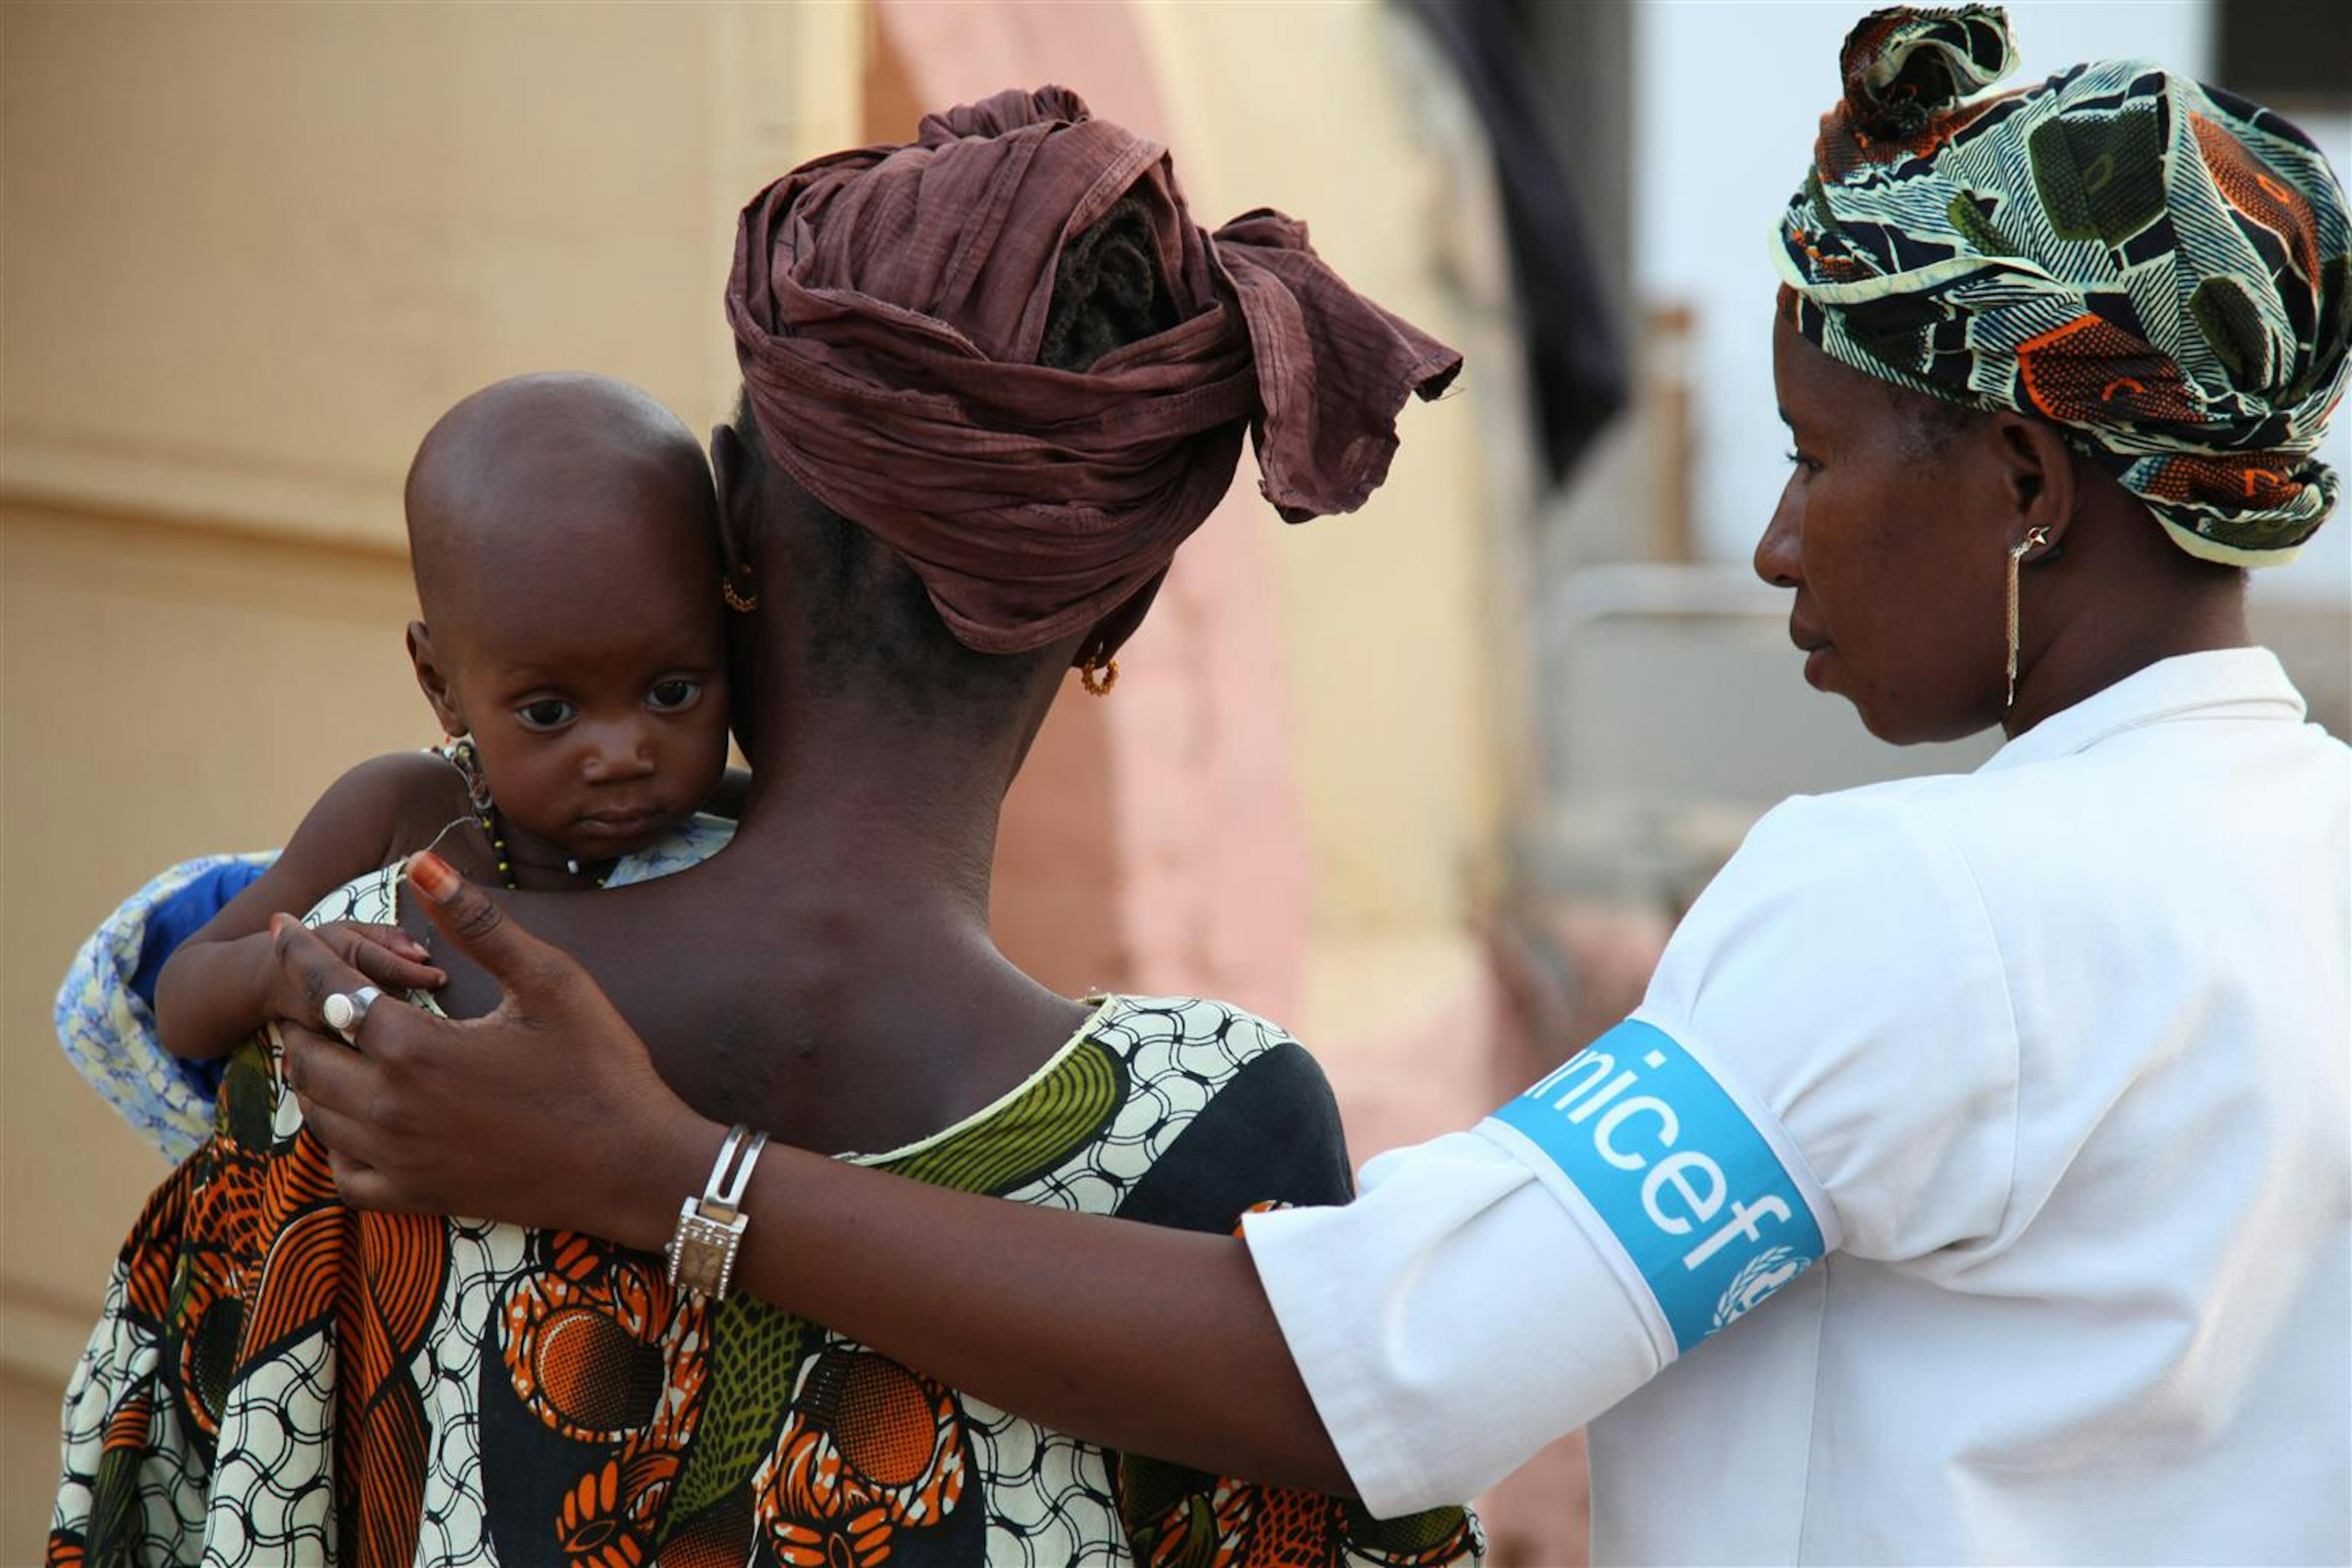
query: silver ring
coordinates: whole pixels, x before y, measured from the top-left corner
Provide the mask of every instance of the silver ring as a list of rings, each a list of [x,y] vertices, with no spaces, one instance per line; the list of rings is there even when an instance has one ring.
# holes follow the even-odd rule
[[[353,992],[331,994],[324,1003],[322,1012],[325,1023],[349,1044],[355,1044],[355,1035],[373,1004],[383,994],[377,986],[364,985]]]

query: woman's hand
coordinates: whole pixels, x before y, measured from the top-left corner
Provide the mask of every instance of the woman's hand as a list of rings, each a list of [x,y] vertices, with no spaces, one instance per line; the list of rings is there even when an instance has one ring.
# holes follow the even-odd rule
[[[285,995],[299,1000],[281,1020],[287,1074],[309,1124],[330,1151],[341,1194],[356,1207],[467,1215],[525,1225],[577,1230],[652,1250],[667,1241],[680,1200],[697,1188],[721,1131],[695,1114],[659,1079],[644,1044],[575,960],[531,936],[438,858],[417,855],[405,874],[435,925],[501,986],[500,1005],[481,1018],[455,1022],[383,997],[367,1012],[350,1047],[322,1028],[325,997],[362,983],[328,945],[288,919],[272,927]]]

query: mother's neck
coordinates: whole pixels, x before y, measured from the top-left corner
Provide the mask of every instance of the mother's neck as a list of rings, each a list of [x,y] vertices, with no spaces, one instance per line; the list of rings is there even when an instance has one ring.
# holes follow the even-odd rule
[[[756,860],[762,874],[820,890],[828,906],[887,905],[903,912],[913,907],[986,927],[991,872],[1001,811],[1013,768],[967,734],[874,711],[809,701],[763,718],[751,785],[731,855]]]
[[[949,680],[929,700],[876,691],[872,684],[811,668],[809,654],[782,620],[761,629],[738,696],[751,704],[753,783],[730,859],[782,886],[806,889],[828,923],[856,921],[863,912],[882,911],[890,929],[987,931],[992,868],[1003,800],[1055,692],[1007,684],[990,692],[955,694]],[[762,584],[762,601],[782,616],[799,615],[787,584]]]
[[[883,700],[807,669],[782,623],[769,627],[738,697],[751,705],[753,782],[733,845],[695,873],[738,921],[756,929],[767,991],[808,1042],[955,1068],[931,1086],[946,1099],[923,1114],[962,1115],[1033,1064],[1038,1043],[1056,1044],[1076,1026],[1084,1009],[1024,973],[996,948],[989,929],[991,873],[1003,801],[1055,690],[1012,686],[958,700],[943,689],[933,700]],[[863,1133],[836,1128],[822,1135],[851,1147]]]

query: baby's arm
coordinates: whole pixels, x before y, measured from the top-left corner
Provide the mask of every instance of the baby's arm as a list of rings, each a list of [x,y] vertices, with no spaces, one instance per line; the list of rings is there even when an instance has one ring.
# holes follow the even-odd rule
[[[427,753],[404,753],[375,758],[345,773],[313,806],[277,861],[172,954],[157,982],[155,1009],[158,1031],[166,1048],[182,1058],[207,1059],[226,1054],[265,1023],[270,992],[280,972],[272,956],[268,924],[273,912],[306,912],[333,890],[414,847],[418,826],[452,795],[448,766]],[[355,968],[384,989],[440,986],[445,974],[425,963],[426,950],[394,928],[339,921],[320,933]]]

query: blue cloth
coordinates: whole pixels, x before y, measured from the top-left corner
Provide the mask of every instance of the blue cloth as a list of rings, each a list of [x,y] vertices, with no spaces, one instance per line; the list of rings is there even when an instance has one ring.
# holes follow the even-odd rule
[[[174,951],[263,873],[264,866],[233,859],[205,871],[155,907],[149,915],[137,964],[130,979],[130,987],[152,1015],[161,971]],[[175,1066],[190,1086],[209,1100],[215,1096],[226,1065],[226,1058],[203,1061],[175,1060]]]
[[[151,880],[106,920],[76,953],[57,995],[54,1016],[61,1047],[70,1064],[142,1138],[175,1163],[195,1151],[213,1131],[215,1095],[160,1044],[151,1001],[157,975],[171,952],[244,883],[225,883],[176,913],[172,934],[148,944],[148,924],[184,889],[229,865],[249,867],[254,875],[275,859],[273,853],[206,857],[176,865]],[[143,988],[133,989],[133,976],[143,975]]]

